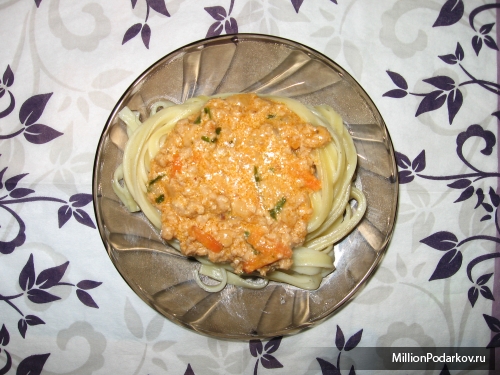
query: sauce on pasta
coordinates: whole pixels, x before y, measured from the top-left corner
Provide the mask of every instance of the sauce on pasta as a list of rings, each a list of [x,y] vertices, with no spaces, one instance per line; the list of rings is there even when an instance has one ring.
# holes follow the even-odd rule
[[[178,239],[182,253],[191,256],[206,256],[212,263],[230,263],[237,274],[257,271],[262,275],[277,269],[289,269],[292,265],[292,249],[302,244],[306,238],[308,223],[313,212],[310,197],[312,193],[321,189],[321,180],[316,169],[318,162],[317,150],[331,142],[331,136],[327,129],[304,121],[284,104],[250,94],[238,94],[224,98],[214,98],[205,103],[199,112],[177,122],[171,131],[167,134],[159,151],[151,161],[148,179],[147,194],[149,201],[161,212],[161,234],[167,240]]]

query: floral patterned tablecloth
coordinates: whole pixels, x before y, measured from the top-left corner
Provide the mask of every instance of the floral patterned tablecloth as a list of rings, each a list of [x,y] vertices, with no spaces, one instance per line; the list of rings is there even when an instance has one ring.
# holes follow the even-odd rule
[[[184,0],[0,0],[0,365],[0,374],[334,374],[377,373],[377,369],[359,365],[365,347],[467,347],[490,348],[491,358],[500,343],[500,250],[498,146],[499,96],[498,45],[500,2],[488,0]],[[321,52],[345,68],[366,90],[384,117],[396,151],[400,188],[398,215],[393,239],[381,264],[366,286],[350,303],[320,325],[293,336],[246,342],[226,341],[205,337],[173,324],[151,309],[128,287],[114,267],[105,250],[97,229],[92,200],[93,161],[103,127],[114,104],[137,76],[158,59],[181,46],[207,37],[240,32],[270,34],[300,42]],[[429,374],[465,373],[439,362]],[[487,369],[476,373],[495,373]]]

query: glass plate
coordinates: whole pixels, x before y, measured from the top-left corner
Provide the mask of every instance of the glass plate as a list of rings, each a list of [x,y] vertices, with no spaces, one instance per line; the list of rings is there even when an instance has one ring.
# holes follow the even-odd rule
[[[242,339],[266,338],[296,333],[322,321],[333,313],[359,290],[380,261],[391,237],[396,213],[398,190],[397,173],[393,149],[385,124],[373,102],[353,78],[338,65],[320,53],[298,43],[276,37],[251,34],[238,34],[203,40],[181,48],[164,57],[144,72],[126,91],[113,110],[106,124],[98,146],[94,170],[93,193],[98,227],[108,254],[119,272],[134,291],[147,303],[170,320],[200,333],[219,338]],[[364,191],[367,199],[367,211],[362,221],[352,233],[336,246],[335,257],[336,270],[324,279],[318,290],[308,291],[284,284],[272,282],[262,290],[252,290],[230,286],[217,293],[207,293],[196,284],[192,273],[200,264],[182,256],[163,242],[159,234],[141,213],[129,213],[113,192],[111,182],[114,171],[121,162],[123,149],[127,139],[123,124],[116,114],[125,106],[139,112],[144,120],[152,103],[160,99],[181,103],[190,97],[226,92],[252,92],[292,97],[310,105],[327,104],[340,113],[353,137],[357,150],[359,163],[355,185]]]

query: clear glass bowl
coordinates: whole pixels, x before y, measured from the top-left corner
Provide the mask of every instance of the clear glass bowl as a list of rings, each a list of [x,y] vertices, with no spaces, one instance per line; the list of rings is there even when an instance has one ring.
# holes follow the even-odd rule
[[[130,86],[116,105],[106,124],[97,150],[94,173],[93,194],[98,227],[108,254],[119,272],[134,291],[148,304],[173,322],[203,334],[219,338],[246,340],[292,334],[319,323],[331,315],[360,289],[381,260],[392,234],[396,213],[398,194],[397,172],[393,148],[384,122],[373,102],[355,80],[342,68],[320,53],[298,43],[276,37],[252,34],[238,34],[203,40],[181,48],[164,57],[148,69]],[[127,136],[117,113],[125,106],[140,112],[142,121],[147,118],[150,105],[160,99],[181,103],[190,97],[229,92],[252,92],[293,97],[309,105],[328,104],[341,114],[355,142],[359,161],[355,185],[365,192],[368,204],[366,214],[357,228],[336,247],[335,271],[325,278],[317,290],[307,291],[285,284],[273,282],[259,291],[230,286],[217,293],[204,292],[194,281],[193,272],[200,264],[183,256],[167,245],[142,213],[129,213],[114,193],[111,184],[113,173],[120,163]]]

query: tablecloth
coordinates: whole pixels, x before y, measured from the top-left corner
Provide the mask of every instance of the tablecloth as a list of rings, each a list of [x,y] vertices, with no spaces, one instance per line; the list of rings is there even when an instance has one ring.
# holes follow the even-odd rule
[[[489,362],[500,343],[500,241],[498,171],[499,72],[498,25],[500,3],[492,0],[204,0],[79,0],[1,0],[0,7],[0,374],[343,374],[387,372],[356,364],[367,347],[454,347],[491,348]],[[393,238],[379,267],[356,297],[322,324],[295,335],[268,340],[226,341],[203,336],[172,323],[145,304],[122,279],[106,253],[97,228],[92,199],[92,181],[94,157],[103,127],[116,101],[139,74],[163,56],[184,45],[208,37],[235,33],[262,33],[288,38],[317,50],[344,67],[366,91],[383,115],[396,152],[400,186],[398,212]],[[427,374],[468,373],[438,361]],[[494,364],[476,373],[495,373]]]

